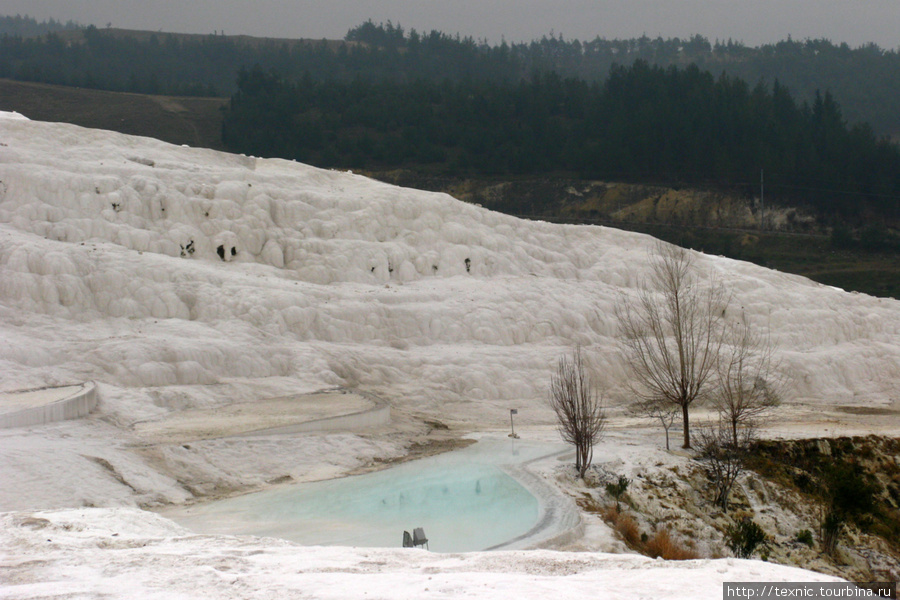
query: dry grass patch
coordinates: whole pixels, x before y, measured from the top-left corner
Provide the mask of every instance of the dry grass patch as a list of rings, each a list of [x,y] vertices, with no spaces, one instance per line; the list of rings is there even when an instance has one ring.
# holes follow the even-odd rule
[[[598,513],[605,522],[614,527],[622,514],[616,509],[615,505],[605,505],[599,509]]]
[[[581,508],[591,513],[596,514],[616,531],[619,537],[626,545],[635,550],[642,551],[641,546],[641,534],[639,526],[636,520],[631,516],[618,510],[614,504],[602,505],[590,499],[582,499],[577,502]]]
[[[666,560],[690,560],[699,558],[697,553],[683,546],[671,537],[667,529],[660,529],[653,536],[648,539],[644,545],[644,553],[652,558],[660,557]]]
[[[612,527],[619,537],[629,548],[652,558],[660,557],[666,560],[690,560],[699,558],[699,554],[671,537],[668,529],[662,528],[649,538],[640,531],[640,527],[635,518],[628,514],[617,510],[615,504],[602,504],[588,496],[576,500],[577,504],[587,512],[598,515],[602,520]]]
[[[631,548],[640,549],[641,543],[641,533],[637,522],[630,516],[626,514],[620,514],[615,526],[616,531],[624,542]]]

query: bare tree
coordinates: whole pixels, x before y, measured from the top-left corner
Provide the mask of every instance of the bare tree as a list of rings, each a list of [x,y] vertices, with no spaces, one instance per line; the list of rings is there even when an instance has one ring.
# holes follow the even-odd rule
[[[739,444],[739,427],[748,427],[753,434],[760,418],[780,403],[780,391],[782,384],[773,357],[773,347],[768,338],[744,323],[734,323],[727,328],[724,338],[725,342],[717,363],[717,388],[713,402],[721,420],[729,425],[733,445]]]
[[[708,285],[700,286],[692,255],[683,248],[659,242],[651,259],[651,276],[641,285],[636,299],[630,302],[623,300],[617,304],[616,311],[628,365],[633,376],[632,390],[639,398],[673,404],[681,409],[683,423],[683,448],[691,448],[689,406],[707,392],[714,373],[722,338],[722,318],[727,301],[724,288],[712,278]]]
[[[592,461],[593,446],[602,436],[606,423],[606,419],[601,397],[597,392],[585,371],[581,348],[577,347],[571,360],[565,356],[559,359],[556,374],[551,377],[549,404],[557,417],[557,426],[563,440],[574,445],[576,450],[576,469],[580,478],[583,478]]]
[[[630,410],[634,413],[655,421],[659,421],[665,432],[666,442],[666,449],[670,451],[670,442],[669,431],[679,417],[680,409],[676,404],[657,399],[648,399],[635,403]]]
[[[727,512],[730,492],[738,478],[745,470],[745,461],[751,441],[750,432],[744,429],[738,442],[733,442],[728,424],[720,421],[715,425],[707,425],[699,428],[698,436],[698,447],[699,453],[697,458],[703,462],[714,491],[714,502]]]

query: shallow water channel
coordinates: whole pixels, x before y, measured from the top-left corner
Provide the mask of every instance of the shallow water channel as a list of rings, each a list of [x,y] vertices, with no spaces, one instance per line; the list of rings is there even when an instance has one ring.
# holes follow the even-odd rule
[[[534,494],[508,472],[522,473],[522,463],[566,451],[562,444],[529,443],[508,439],[485,439],[464,449],[406,463],[381,471],[333,480],[296,484],[168,512],[166,516],[195,531],[202,533],[248,534],[283,538],[307,545],[333,545],[375,547],[402,547],[403,532],[423,527],[432,551],[451,552],[489,549],[525,535],[545,517],[545,508]]]

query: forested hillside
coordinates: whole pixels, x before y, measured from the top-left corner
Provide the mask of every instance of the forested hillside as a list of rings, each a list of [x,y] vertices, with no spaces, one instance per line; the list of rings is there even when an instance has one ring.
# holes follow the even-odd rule
[[[315,80],[411,82],[420,79],[432,81],[502,81],[514,83],[538,73],[552,73],[589,82],[604,82],[614,64],[629,66],[637,60],[664,67],[693,64],[718,76],[722,72],[754,85],[761,80],[771,87],[776,80],[799,101],[813,102],[817,91],[829,91],[840,104],[849,123],[868,121],[878,135],[900,135],[900,54],[894,49],[884,50],[872,44],[857,48],[822,40],[786,41],[754,48],[732,40],[712,41],[697,35],[689,39],[648,38],[581,41],[552,36],[526,43],[487,42],[434,31],[421,33],[390,24],[365,23],[349,31],[344,41],[278,40],[217,35],[181,35],[90,27],[73,30],[74,24],[42,23],[23,17],[0,17],[0,77],[109,90],[176,95],[229,95],[236,91],[236,71],[259,65],[295,82],[307,75]]]
[[[15,36],[24,38],[41,36],[51,32],[79,30],[82,26],[71,21],[63,23],[52,18],[43,22],[39,22],[35,19],[28,16],[17,15],[15,16],[0,16],[0,36]]]
[[[371,82],[317,81],[308,76],[296,84],[258,68],[242,72],[222,129],[227,147],[250,154],[291,158],[321,166],[380,169],[401,167],[460,175],[517,175],[541,173],[576,173],[582,178],[731,188],[746,195],[757,191],[762,170],[769,188],[782,198],[811,207],[826,220],[860,224],[872,214],[895,221],[900,197],[900,148],[877,137],[867,125],[848,126],[831,94],[817,94],[812,104],[797,103],[781,84],[748,86],[744,81],[724,75],[717,78],[693,65],[683,69],[654,67],[640,60],[629,67],[615,67],[603,85],[547,74],[516,82],[451,81]]]

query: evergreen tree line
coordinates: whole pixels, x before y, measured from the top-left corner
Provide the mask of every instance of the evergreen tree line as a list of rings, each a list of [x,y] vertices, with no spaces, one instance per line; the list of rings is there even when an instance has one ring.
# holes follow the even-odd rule
[[[831,93],[816,94],[812,103],[797,102],[782,84],[748,86],[743,80],[725,75],[715,77],[695,66],[661,68],[639,60],[629,66],[615,66],[602,84],[548,73],[517,81],[492,82],[475,80],[351,81],[317,80],[309,75],[295,83],[258,67],[242,70],[222,126],[225,144],[234,151],[263,156],[278,156],[327,167],[365,169],[407,168],[452,174],[502,175],[567,173],[586,178],[733,188],[757,194],[761,169],[765,171],[766,193],[812,206],[827,218],[856,224],[875,213],[895,220],[900,214],[900,148],[876,136],[868,125],[848,125]]]
[[[241,47],[223,36],[202,36],[197,39],[182,40],[171,34],[150,35],[146,40],[125,36],[120,37],[90,25],[82,31],[81,38],[75,40],[56,32],[37,37],[4,36],[0,41],[0,76],[13,79],[112,91],[191,96],[217,96],[232,89],[237,65],[244,60],[251,61]]]
[[[35,19],[27,15],[17,15],[15,16],[0,16],[0,36],[36,37],[52,32],[81,29],[82,26],[72,21],[68,21],[64,23],[51,18],[45,21],[39,22]]]
[[[715,74],[724,73],[749,82],[763,81],[771,85],[776,79],[800,101],[813,102],[817,91],[828,89],[841,104],[849,122],[869,122],[880,135],[900,135],[900,113],[897,100],[900,96],[900,48],[885,51],[873,42],[854,49],[845,43],[835,44],[825,39],[787,40],[752,48],[731,39],[710,41],[699,34],[686,39],[643,36],[639,38],[609,40],[598,37],[591,41],[566,40],[561,36],[545,36],[529,43],[492,45],[469,38],[452,37],[435,31],[425,35],[390,24],[375,24],[369,21],[348,32],[346,39],[365,43],[370,52],[381,55],[385,71],[376,77],[430,77],[429,73],[442,73],[446,67],[440,57],[452,56],[457,68],[448,70],[452,76],[475,76],[484,72],[478,57],[513,82],[536,72],[552,72],[589,81],[603,81],[613,65],[629,65],[638,60],[662,67],[696,65]]]
[[[697,64],[701,69],[771,86],[776,79],[800,101],[815,102],[815,90],[828,89],[844,109],[848,122],[868,121],[879,135],[900,135],[900,53],[870,44],[855,49],[825,40],[785,41],[753,48],[731,40],[711,42],[702,36],[669,39],[642,37],[637,39],[578,41],[550,35],[528,43],[495,43],[433,31],[421,33],[391,24],[365,23],[349,31],[343,43],[236,38],[217,35],[138,34],[112,29],[84,28],[81,36],[70,35],[59,22],[39,24],[27,18],[7,17],[0,20],[0,77],[111,90],[180,95],[230,95],[235,92],[235,72],[258,64],[296,82],[307,74],[315,80],[412,82],[420,80],[483,81],[514,84],[537,73],[554,72],[563,77],[603,83],[613,64],[628,66],[639,60],[664,67]],[[32,37],[43,26],[50,32]],[[28,27],[14,27],[17,18]]]

